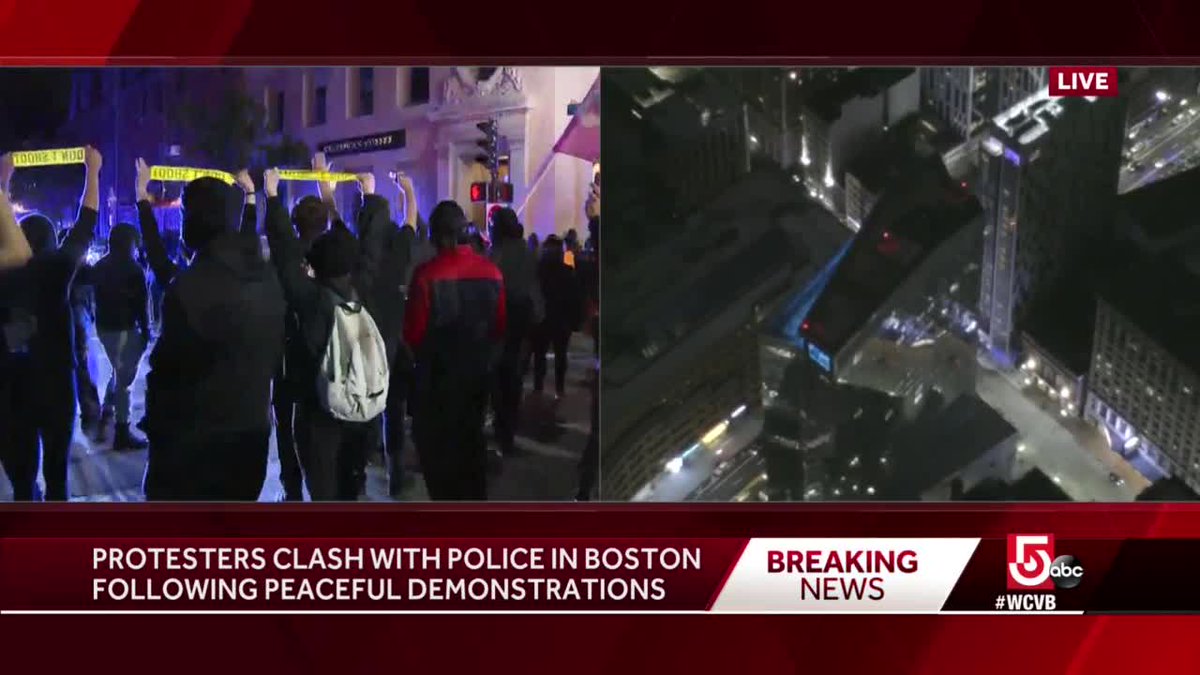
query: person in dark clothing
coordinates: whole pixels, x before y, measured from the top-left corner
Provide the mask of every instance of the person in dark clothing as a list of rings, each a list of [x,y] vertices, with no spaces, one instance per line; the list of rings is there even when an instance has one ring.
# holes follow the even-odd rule
[[[181,269],[167,257],[148,194],[150,171],[144,160],[137,160],[137,186],[139,221],[154,277],[165,285],[162,329],[150,356],[146,395],[146,413],[142,424],[150,443],[144,489],[148,500],[257,500],[265,481],[271,428],[270,411],[271,382],[282,356],[285,305],[277,276],[261,255],[251,219],[243,218],[241,232],[231,229],[228,214],[231,187],[214,178],[201,178],[188,183],[183,194],[183,244],[194,253],[189,267]]]
[[[581,250],[578,233],[574,228],[570,228],[567,232],[564,238],[564,249],[577,255]]]
[[[541,322],[544,312],[543,301],[537,275],[537,259],[527,247],[522,237],[523,229],[514,210],[505,207],[493,217],[497,241],[492,253],[492,259],[503,275],[507,319],[503,346],[497,366],[492,398],[495,437],[502,453],[507,455],[516,453],[514,438],[518,425],[523,384],[522,365],[533,328]]]
[[[296,407],[301,393],[312,385],[312,381],[301,381],[299,364],[306,358],[298,316],[289,308],[286,313],[284,334],[285,338],[284,356],[274,379],[272,398],[276,444],[280,465],[280,478],[284,501],[303,501],[303,475],[297,449],[295,433]],[[311,195],[301,198],[291,212],[291,222],[297,234],[302,254],[306,255],[315,240],[329,229],[330,208],[322,199]],[[252,180],[247,175],[238,179],[247,195],[253,194],[254,188]],[[311,275],[311,269],[302,259],[301,266],[304,274]]]
[[[76,365],[75,375],[81,427],[86,432],[103,433],[102,408],[98,391],[89,367],[89,326],[95,322],[94,299],[92,284],[92,267],[82,263],[77,272],[71,288],[71,301],[74,324]]]
[[[130,390],[143,354],[150,341],[150,326],[147,284],[143,269],[134,256],[139,244],[138,231],[132,224],[120,223],[113,227],[109,237],[109,253],[96,264],[92,276],[95,291],[97,315],[96,323],[98,335],[113,370],[104,401],[105,417],[115,417],[113,447],[115,451],[139,450],[147,448],[147,441],[134,435],[130,427]]]
[[[499,268],[473,251],[470,245],[470,227],[461,207],[453,201],[443,201],[435,207],[429,219],[432,237],[439,254],[414,271],[403,324],[405,343],[414,353],[413,435],[429,495],[434,500],[485,500],[487,495],[487,452],[483,429],[490,378],[497,348],[506,332],[506,311],[504,284]]]
[[[540,253],[540,241],[536,233],[531,233],[528,237],[527,242],[528,249],[536,256]]]
[[[405,222],[403,226],[389,229],[392,239],[387,248],[387,261],[382,267],[377,290],[376,305],[384,313],[376,319],[385,334],[402,335],[404,314],[408,287],[411,280],[418,241],[418,231],[421,227],[418,211],[415,188],[410,178],[405,173],[397,173],[394,178],[405,199]],[[384,448],[388,462],[389,494],[394,499],[401,498],[407,483],[402,459],[406,432],[404,421],[407,411],[407,397],[412,384],[412,367],[410,350],[400,345],[391,359],[389,395],[385,419],[386,423]]]
[[[600,186],[598,176],[586,205],[585,211],[589,221],[589,238],[585,248],[580,273],[583,284],[583,294],[587,303],[589,319],[586,323],[593,339],[595,361],[591,375],[591,413],[589,435],[579,467],[579,483],[576,498],[579,502],[590,500],[597,487],[600,461],[598,439],[600,368],[599,358],[600,306],[600,250],[599,246],[600,228]]]
[[[556,397],[561,398],[565,393],[565,385],[568,362],[567,353],[571,335],[579,320],[582,304],[575,271],[564,262],[563,241],[552,235],[546,241],[538,269],[539,282],[545,301],[545,317],[534,333],[533,346],[534,392],[542,392],[547,368],[547,353],[553,348],[555,363],[555,385]]]
[[[473,250],[477,255],[484,256],[487,254],[487,244],[482,234],[475,230],[470,237],[470,244]]]
[[[0,358],[0,458],[11,481],[15,500],[39,499],[37,484],[39,440],[41,447],[41,464],[47,500],[64,501],[69,498],[68,459],[76,412],[76,370],[75,325],[70,300],[72,281],[93,240],[99,203],[99,178],[102,162],[101,153],[90,147],[85,149],[85,187],[77,222],[61,246],[56,246],[53,224],[42,215],[27,216],[20,224],[34,256],[25,266],[4,273],[0,278],[5,347]]]
[[[358,498],[366,454],[379,443],[379,420],[349,422],[333,417],[318,399],[317,381],[335,318],[337,304],[362,305],[371,316],[386,314],[373,306],[390,223],[388,202],[374,193],[374,176],[365,173],[358,178],[364,199],[357,223],[358,239],[338,219],[329,231],[316,238],[306,255],[288,220],[286,209],[278,196],[279,172],[269,169],[263,178],[267,195],[266,228],[273,262],[278,273],[289,309],[297,317],[302,350],[287,365],[296,374],[296,381],[309,383],[298,395],[295,424],[297,448],[309,494],[314,501],[352,501]],[[387,353],[395,353],[398,336],[381,331]],[[305,259],[313,274],[304,272]]]
[[[305,357],[303,342],[297,314],[289,308],[286,317],[284,358],[274,384],[273,400],[277,449],[280,460],[280,478],[284,491],[283,498],[287,501],[301,501],[303,497],[303,475],[297,451],[295,436],[296,405],[303,390],[312,386],[312,381],[303,382],[298,376],[301,369],[289,367],[301,362]],[[314,241],[328,230],[330,217],[329,208],[320,198],[311,195],[302,198],[293,209],[290,219],[297,233],[302,253],[307,255]],[[305,274],[312,273],[306,262],[301,262]]]

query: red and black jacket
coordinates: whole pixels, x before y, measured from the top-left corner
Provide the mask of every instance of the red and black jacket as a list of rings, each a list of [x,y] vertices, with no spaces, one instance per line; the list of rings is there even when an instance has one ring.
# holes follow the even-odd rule
[[[442,251],[414,271],[409,291],[404,321],[404,339],[415,358],[417,395],[453,394],[465,387],[486,386],[485,380],[490,370],[496,347],[501,341],[506,325],[506,310],[503,279],[500,270],[490,261],[465,245]]]

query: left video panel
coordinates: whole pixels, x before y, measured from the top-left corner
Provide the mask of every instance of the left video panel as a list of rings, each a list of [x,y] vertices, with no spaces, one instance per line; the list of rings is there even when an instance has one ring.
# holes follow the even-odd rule
[[[591,498],[597,470],[595,318],[598,314],[599,69],[540,67],[311,67],[303,68],[213,68],[0,69],[5,96],[0,103],[0,396],[0,501],[283,501],[566,500]]]

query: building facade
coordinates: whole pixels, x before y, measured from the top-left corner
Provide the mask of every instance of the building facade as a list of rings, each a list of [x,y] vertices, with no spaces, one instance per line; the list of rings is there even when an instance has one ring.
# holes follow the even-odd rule
[[[375,173],[382,194],[398,205],[398,192],[388,177],[392,171],[404,171],[413,179],[421,212],[426,215],[439,200],[457,200],[476,224],[485,222],[484,206],[470,200],[470,184],[488,179],[478,142],[485,137],[476,124],[493,118],[501,135],[502,177],[513,185],[514,207],[519,209],[527,230],[544,236],[573,228],[585,233],[584,204],[593,175],[590,162],[554,153],[552,149],[570,121],[569,105],[582,101],[598,76],[599,68],[508,67],[490,68],[423,67],[318,68],[247,69],[247,89],[264,107],[271,132],[301,140],[314,150],[326,149],[336,170]],[[348,205],[353,199],[352,191],[342,190]],[[387,144],[370,140],[388,138]]]
[[[924,107],[934,112],[963,139],[968,139],[983,129],[989,120],[1046,85],[1047,72],[1045,67],[930,67],[921,69],[921,95]]]
[[[1184,482],[1194,491],[1200,491],[1200,371],[1196,366],[1196,341],[1200,335],[1194,296],[1171,303],[1176,311],[1144,297],[1139,304],[1154,306],[1149,311],[1170,313],[1156,319],[1145,314],[1146,308],[1130,307],[1130,302],[1117,297],[1100,297],[1097,307],[1093,354],[1085,416],[1106,432],[1113,449],[1129,457],[1142,454],[1166,473]],[[1194,278],[1184,281],[1193,290],[1200,289]],[[1172,293],[1172,289],[1154,288],[1159,293]]]
[[[78,70],[73,74],[70,112],[67,123],[59,131],[59,142],[65,145],[88,144],[97,147],[104,156],[105,168],[101,176],[101,208],[98,238],[105,239],[109,228],[117,221],[134,219],[135,185],[135,160],[142,157],[151,165],[203,165],[209,160],[199,152],[195,135],[185,118],[204,105],[241,86],[242,71],[238,69],[107,68]],[[165,209],[160,215],[160,224],[169,229],[178,226],[178,210]]]
[[[984,234],[980,298],[981,324],[987,345],[1000,362],[1012,364],[1019,347],[1020,322],[1027,306],[1066,275],[1078,273],[1094,243],[1111,237],[1124,124],[1124,102],[1119,99],[1053,99],[1045,87],[991,121],[981,144],[981,176],[975,187],[984,209]]]

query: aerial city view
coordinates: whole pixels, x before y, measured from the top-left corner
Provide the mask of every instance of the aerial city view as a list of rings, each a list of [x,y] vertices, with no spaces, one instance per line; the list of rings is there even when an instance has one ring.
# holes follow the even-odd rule
[[[610,170],[602,338],[602,494],[609,501],[987,500],[1076,501],[1192,500],[1200,490],[1200,247],[1200,70],[1177,68],[1121,68],[1117,98],[1051,98],[1045,67],[930,68],[610,68],[602,74],[604,140]]]

